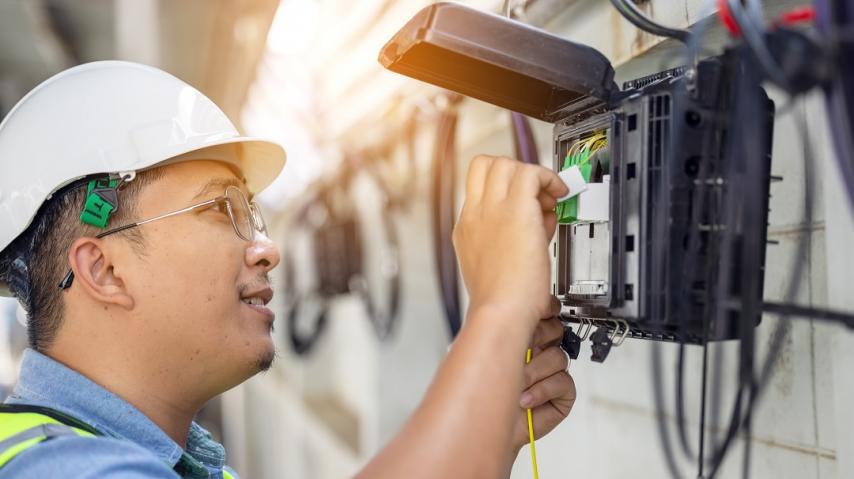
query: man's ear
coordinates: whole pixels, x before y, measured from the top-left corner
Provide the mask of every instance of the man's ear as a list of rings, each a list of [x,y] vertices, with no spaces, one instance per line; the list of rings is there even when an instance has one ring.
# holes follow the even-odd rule
[[[73,242],[69,251],[69,262],[74,275],[74,284],[80,286],[82,290],[94,300],[101,303],[114,305],[131,310],[134,306],[134,299],[126,289],[124,281],[115,272],[111,257],[105,249],[102,240],[90,237],[82,237]]]

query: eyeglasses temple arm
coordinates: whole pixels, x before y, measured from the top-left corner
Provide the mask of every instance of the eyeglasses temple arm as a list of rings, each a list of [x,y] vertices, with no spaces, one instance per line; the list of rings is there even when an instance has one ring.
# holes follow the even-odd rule
[[[216,198],[172,212],[161,215],[134,223],[130,223],[98,234],[96,238],[100,238],[151,222],[173,216],[181,214],[217,203],[225,198],[224,195]],[[59,284],[59,288],[64,290],[70,287],[74,277],[73,271],[70,268]]]

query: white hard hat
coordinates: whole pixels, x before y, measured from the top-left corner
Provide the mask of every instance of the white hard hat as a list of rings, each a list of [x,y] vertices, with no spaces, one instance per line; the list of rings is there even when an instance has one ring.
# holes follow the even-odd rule
[[[204,157],[198,150],[209,148],[218,152],[213,158],[232,163],[240,169],[250,190],[256,193],[271,183],[280,172],[285,162],[285,150],[278,144],[260,139],[242,136],[228,118],[210,99],[188,84],[161,70],[140,64],[118,61],[100,61],[77,66],[53,76],[28,93],[9,113],[0,125],[0,253],[30,225],[43,202],[64,185],[92,174],[134,172],[171,162]],[[0,281],[0,296],[9,292]]]

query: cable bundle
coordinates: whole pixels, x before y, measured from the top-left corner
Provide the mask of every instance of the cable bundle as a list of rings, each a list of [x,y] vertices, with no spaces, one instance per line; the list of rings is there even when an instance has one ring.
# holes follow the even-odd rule
[[[591,161],[601,149],[602,150],[608,146],[607,137],[604,132],[598,132],[589,137],[581,139],[572,145],[568,150],[561,169],[564,170],[576,166],[579,168],[585,181],[589,183],[591,178],[596,161]],[[556,211],[559,223],[564,224],[570,224],[578,221],[578,203],[579,199],[577,196],[568,199],[558,204]]]

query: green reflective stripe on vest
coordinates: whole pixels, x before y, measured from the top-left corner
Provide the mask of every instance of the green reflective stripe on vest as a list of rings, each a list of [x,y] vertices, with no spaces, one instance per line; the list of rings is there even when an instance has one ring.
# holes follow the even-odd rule
[[[63,424],[59,421],[46,415],[30,412],[0,412],[0,468],[23,451],[44,441],[55,437],[67,435],[76,435],[84,437],[94,436],[92,433]]]
[[[5,466],[5,464],[15,457],[20,453],[29,448],[41,442],[42,442],[43,438],[35,438],[22,442],[10,448],[1,455],[0,456],[0,469]]]
[[[50,409],[31,406],[0,405],[0,470],[7,463],[22,452],[46,440],[56,437],[68,435],[76,435],[82,437],[94,437],[100,434],[89,426],[71,417]],[[41,410],[57,416],[70,423],[90,428],[92,432],[66,424],[50,416],[30,411]],[[223,479],[235,479],[235,477],[223,468]]]

